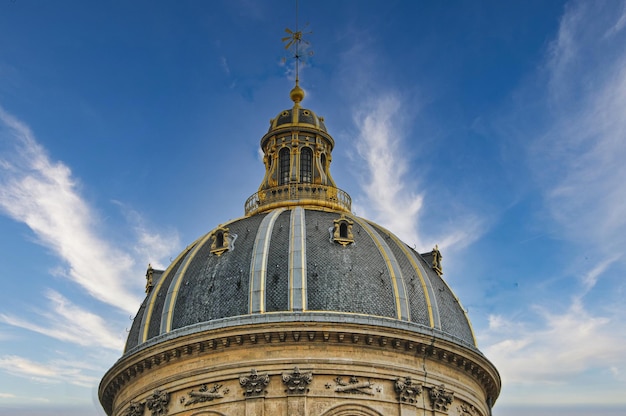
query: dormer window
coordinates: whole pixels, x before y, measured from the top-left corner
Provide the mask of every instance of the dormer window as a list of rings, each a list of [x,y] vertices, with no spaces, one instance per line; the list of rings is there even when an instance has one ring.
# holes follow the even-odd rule
[[[279,153],[279,185],[289,184],[290,166],[290,151],[288,147],[283,147]]]
[[[301,151],[300,160],[300,183],[312,183],[312,161],[313,157],[312,154],[312,150],[308,147],[303,147]]]
[[[333,241],[340,244],[344,246],[354,243],[354,238],[352,230],[353,225],[353,221],[346,218],[344,214],[340,218],[334,221]]]
[[[221,227],[213,232],[211,247],[210,252],[215,255],[220,256],[225,252],[233,249],[233,244],[236,237],[236,233],[231,235],[228,228]]]

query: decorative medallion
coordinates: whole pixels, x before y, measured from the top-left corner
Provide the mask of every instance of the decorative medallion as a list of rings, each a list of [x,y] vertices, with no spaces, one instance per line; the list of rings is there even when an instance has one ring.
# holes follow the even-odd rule
[[[155,390],[153,394],[146,400],[146,404],[147,408],[152,412],[152,416],[162,416],[167,414],[167,407],[169,403],[170,399],[169,393],[161,390]]]
[[[439,411],[447,412],[449,406],[452,402],[454,398],[454,392],[445,389],[445,387],[443,384],[439,386],[434,386],[429,389],[429,396],[431,401],[432,409]]]
[[[224,395],[228,394],[229,390],[228,388],[225,388],[220,392],[222,385],[216,383],[209,389],[205,383],[197,391],[191,390],[188,394],[189,398],[184,405],[187,406],[203,402],[212,401],[216,399],[220,399],[224,397]],[[181,403],[185,401],[184,396],[181,400]]]
[[[131,401],[128,408],[121,414],[124,416],[143,416],[144,413],[145,403],[139,402],[133,402]]]
[[[332,229],[332,240],[337,243],[341,244],[344,247],[354,242],[354,238],[352,230],[353,222],[345,217],[345,214],[342,214],[340,218],[334,221],[334,226]]]
[[[334,391],[340,393],[362,394],[371,395],[375,395],[371,391],[374,385],[371,381],[361,382],[358,381],[357,377],[352,376],[347,383],[343,381],[342,377],[336,377],[334,380],[336,384]],[[330,383],[326,383],[326,388],[329,389],[334,386]]]
[[[269,378],[268,374],[258,374],[256,370],[252,368],[250,375],[240,376],[239,381],[244,390],[244,396],[249,397],[255,397],[264,395],[266,393],[265,388],[269,383]]]
[[[414,384],[410,376],[407,376],[403,382],[400,378],[396,378],[395,386],[395,390],[398,395],[398,399],[400,402],[413,403],[417,402],[417,396],[421,394],[422,390],[422,384]]]
[[[287,386],[286,393],[291,394],[306,394],[309,390],[307,386],[311,383],[312,379],[312,372],[301,372],[296,365],[292,373],[283,373],[282,376],[283,383]]]

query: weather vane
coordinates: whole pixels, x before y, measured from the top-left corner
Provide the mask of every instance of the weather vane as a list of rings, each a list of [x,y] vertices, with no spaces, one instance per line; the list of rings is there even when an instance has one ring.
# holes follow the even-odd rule
[[[284,49],[291,51],[296,64],[296,85],[298,85],[299,79],[299,69],[300,61],[304,59],[302,54],[310,44],[309,42],[303,39],[303,36],[313,33],[311,31],[307,32],[302,32],[298,26],[298,1],[296,0],[296,21],[295,32],[288,28],[284,31],[290,35],[282,38],[282,42],[287,42]],[[307,53],[308,57],[314,55],[312,50]]]

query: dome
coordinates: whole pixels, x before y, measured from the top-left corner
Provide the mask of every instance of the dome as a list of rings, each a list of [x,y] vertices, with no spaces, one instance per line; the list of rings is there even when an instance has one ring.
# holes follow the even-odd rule
[[[257,190],[245,201],[243,217],[216,226],[185,248],[164,271],[147,267],[146,296],[130,328],[124,354],[103,377],[99,390],[100,400],[108,416],[143,416],[147,414],[180,416],[201,415],[397,416],[420,414],[489,416],[500,391],[500,378],[494,366],[479,352],[466,312],[442,276],[441,254],[437,247],[422,255],[380,225],[352,214],[350,195],[336,186],[330,172],[334,142],[320,116],[300,106],[305,92],[296,84],[290,95],[294,105],[271,120],[269,131],[260,139],[265,173]]]
[[[130,330],[125,352],[179,333],[240,325],[260,319],[282,321],[287,320],[337,322],[376,322],[382,326],[402,327],[448,339],[475,349],[475,342],[469,321],[458,300],[433,265],[433,253],[419,254],[381,226],[351,214],[296,206],[279,208],[223,224],[203,236],[187,247],[164,272],[153,272],[149,292]]]

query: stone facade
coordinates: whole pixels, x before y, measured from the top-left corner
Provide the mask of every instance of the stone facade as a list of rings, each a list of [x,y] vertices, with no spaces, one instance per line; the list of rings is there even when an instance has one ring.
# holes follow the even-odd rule
[[[234,327],[177,337],[121,359],[102,380],[100,395],[105,409],[111,416],[208,415],[238,416],[243,415],[354,416],[463,415],[489,416],[490,411],[488,403],[496,398],[500,388],[500,380],[496,370],[481,354],[450,342],[410,332],[374,326],[309,323],[287,323],[280,326],[262,324]],[[301,389],[293,389],[293,379],[306,386]]]

